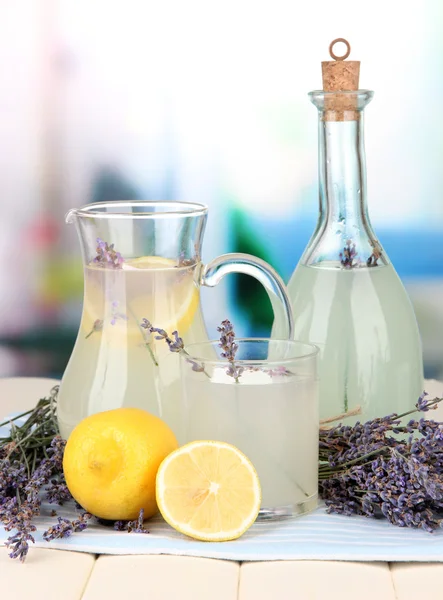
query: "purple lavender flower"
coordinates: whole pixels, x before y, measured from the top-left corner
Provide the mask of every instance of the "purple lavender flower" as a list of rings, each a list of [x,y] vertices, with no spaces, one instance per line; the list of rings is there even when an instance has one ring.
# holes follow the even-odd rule
[[[52,540],[70,537],[73,533],[82,531],[88,527],[89,521],[92,517],[91,513],[85,512],[80,515],[80,517],[72,521],[66,518],[58,517],[58,524],[51,526],[48,530],[44,532],[43,537],[45,541],[49,542]]]
[[[265,372],[271,377],[282,377],[288,376],[294,374],[284,366],[280,366],[273,369],[269,369]]]
[[[367,260],[366,263],[368,267],[373,267],[378,266],[378,260],[380,259],[382,252],[378,242],[371,243],[372,247],[373,245],[373,251],[371,255]]]
[[[49,486],[45,489],[46,498],[50,504],[54,504],[63,505],[66,501],[72,500],[72,496],[64,480],[65,479],[61,475],[59,479],[52,479]]]
[[[151,323],[145,318],[143,318],[140,326],[145,329],[149,331],[151,334],[156,333],[155,340],[165,340],[171,352],[181,352],[184,348],[184,344],[183,340],[179,336],[177,331],[172,332],[173,339],[169,336],[165,330],[158,328],[153,327]]]
[[[184,344],[183,339],[179,336],[177,331],[173,331],[171,336],[174,336],[174,339],[171,343],[170,339],[166,339],[167,345],[168,343],[169,349],[173,352],[179,352],[183,350],[184,348]]]
[[[108,243],[104,241],[97,237],[97,245],[96,249],[97,255],[94,259],[93,263],[98,263],[102,266],[120,269],[124,261],[120,253],[114,249],[114,244],[108,245]]]
[[[227,369],[227,374],[235,379],[236,383],[239,383],[239,378],[244,370],[242,367],[237,367],[234,362],[238,346],[235,341],[235,334],[232,323],[227,319],[221,322],[221,326],[216,329],[220,334],[220,341],[218,345],[223,351],[220,357],[227,359],[230,363]]]
[[[20,530],[14,535],[9,538],[5,543],[6,546],[11,549],[9,555],[13,560],[18,558],[21,562],[25,562],[26,557],[29,550],[29,542],[35,543],[34,538],[30,532],[34,532],[36,529],[34,525],[29,525],[26,530]]]
[[[351,269],[356,266],[355,262],[354,262],[357,256],[356,245],[349,238],[346,242],[346,246],[343,248],[343,252],[340,252],[340,261],[343,267],[347,269]]]
[[[100,319],[98,319],[94,321],[93,326],[91,330],[85,337],[85,339],[88,339],[93,333],[101,331],[103,329],[104,321]]]
[[[129,533],[141,533],[145,534],[150,532],[144,527],[144,509],[140,509],[139,515],[137,520],[129,521],[116,521],[114,524],[114,529],[117,531],[126,531]]]
[[[0,504],[2,499],[15,495],[16,491],[22,487],[26,483],[28,478],[25,465],[21,465],[17,460],[12,462],[7,458],[0,460]]]
[[[425,400],[428,395],[426,392],[423,392],[421,396],[420,396],[416,405],[416,407],[419,411],[423,412],[427,412],[431,409],[435,409],[437,408],[437,404],[436,404],[432,401]]]
[[[187,362],[191,365],[192,371],[197,372],[205,372],[205,368],[204,365],[200,364],[194,360],[190,358],[186,358]]]
[[[63,460],[64,452],[66,445],[66,441],[60,435],[56,435],[52,440],[47,452],[49,457],[48,461],[53,471],[59,473],[63,472]]]
[[[40,513],[40,501],[35,498],[30,502],[26,500],[19,504],[17,496],[4,500],[0,508],[0,519],[6,532],[16,531],[9,537],[5,543],[8,548],[13,548],[9,555],[12,558],[19,558],[23,563],[27,554],[30,542],[35,543],[32,534],[37,528],[32,524],[32,518]]]

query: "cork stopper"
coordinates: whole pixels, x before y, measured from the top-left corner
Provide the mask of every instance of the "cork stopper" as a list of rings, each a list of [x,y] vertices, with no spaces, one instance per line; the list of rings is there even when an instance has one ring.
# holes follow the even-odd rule
[[[335,93],[325,97],[324,116],[324,120],[333,121],[338,121],[359,120],[359,111],[357,111],[357,96],[352,94],[341,94],[338,92],[348,92],[357,91],[359,87],[360,61],[346,61],[351,52],[351,47],[348,41],[343,38],[337,38],[330,43],[329,47],[329,51],[332,61],[322,61],[323,91]],[[341,56],[336,55],[333,50],[335,45],[340,42],[346,45],[346,52]]]

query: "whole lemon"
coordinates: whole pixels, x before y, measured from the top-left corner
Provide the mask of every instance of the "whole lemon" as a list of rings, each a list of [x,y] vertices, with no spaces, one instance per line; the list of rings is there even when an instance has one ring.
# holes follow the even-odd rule
[[[157,512],[155,483],[158,468],[164,458],[178,447],[178,443],[171,429],[159,418],[143,410],[136,408],[120,408],[94,414],[84,419],[74,428],[66,444],[63,462],[63,468],[67,486],[75,500],[87,511],[100,518],[111,520],[128,520],[136,518],[143,507],[146,519]]]

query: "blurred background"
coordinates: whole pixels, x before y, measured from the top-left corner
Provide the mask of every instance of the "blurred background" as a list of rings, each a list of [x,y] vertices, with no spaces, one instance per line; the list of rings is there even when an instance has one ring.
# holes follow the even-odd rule
[[[317,163],[317,113],[306,94],[321,87],[321,61],[328,59],[328,42],[339,36],[351,41],[353,59],[362,61],[360,87],[375,90],[375,98],[366,111],[366,138],[369,208],[374,228],[410,294],[415,307],[423,339],[426,376],[443,378],[443,125],[441,107],[443,88],[442,0],[374,0],[364,3],[348,0],[301,2],[294,0],[228,0],[213,2],[206,0],[124,0],[81,2],[77,0],[1,0],[0,72],[1,186],[0,250],[0,375],[61,375],[74,345],[81,312],[83,279],[79,245],[73,227],[63,223],[67,210],[94,201],[133,199],[200,201],[210,207],[203,256],[206,262],[223,252],[240,251],[256,254],[271,263],[287,281],[314,229],[318,208]],[[270,332],[272,315],[264,293],[243,276],[232,276],[215,289],[203,291],[204,312],[211,337],[217,323],[227,316],[235,320],[239,334],[261,335]]]

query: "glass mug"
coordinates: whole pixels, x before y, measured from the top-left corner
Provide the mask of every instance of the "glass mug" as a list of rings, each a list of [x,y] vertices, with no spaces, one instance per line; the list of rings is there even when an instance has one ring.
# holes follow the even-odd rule
[[[316,508],[318,491],[319,420],[318,409],[317,347],[296,341],[245,338],[234,340],[238,347],[234,363],[230,363],[224,358],[218,341],[191,344],[180,355],[183,391],[182,404],[183,435],[185,442],[200,440],[218,440],[235,445],[251,460],[259,475],[262,492],[262,503],[258,519],[274,519],[304,514]]]
[[[84,266],[84,299],[80,328],[74,348],[61,382],[58,400],[58,419],[61,434],[65,439],[80,420],[93,413],[125,406],[143,408],[165,420],[182,443],[180,412],[180,378],[179,357],[170,351],[164,340],[157,340],[140,325],[145,317],[155,326],[169,332],[178,331],[186,345],[208,339],[200,306],[200,286],[215,287],[227,273],[245,273],[258,279],[268,291],[276,319],[289,339],[293,333],[293,319],[290,303],[281,278],[266,262],[247,254],[225,254],[203,266],[200,257],[208,210],[206,206],[192,203],[153,201],[119,201],[86,205],[67,214],[66,222],[75,224],[79,236]]]

